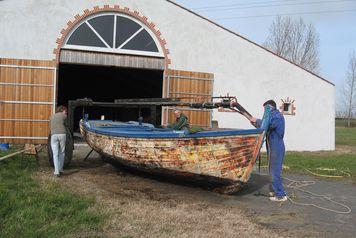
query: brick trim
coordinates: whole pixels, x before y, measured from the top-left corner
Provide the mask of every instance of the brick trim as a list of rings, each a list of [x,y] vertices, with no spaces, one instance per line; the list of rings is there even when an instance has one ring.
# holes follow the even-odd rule
[[[162,49],[165,59],[165,67],[167,71],[168,67],[172,62],[169,56],[169,51],[167,47],[167,41],[162,37],[162,33],[158,30],[155,23],[149,21],[148,17],[141,15],[137,10],[131,10],[127,7],[122,7],[119,5],[115,5],[111,7],[110,5],[104,5],[103,7],[95,6],[91,9],[85,9],[82,14],[76,14],[73,20],[68,21],[66,26],[60,30],[60,37],[56,39],[57,47],[52,51],[55,56],[54,61],[59,63],[60,50],[64,43],[65,38],[74,27],[85,19],[91,15],[103,12],[116,12],[125,14],[130,16],[138,20],[148,27],[154,34],[157,38]]]

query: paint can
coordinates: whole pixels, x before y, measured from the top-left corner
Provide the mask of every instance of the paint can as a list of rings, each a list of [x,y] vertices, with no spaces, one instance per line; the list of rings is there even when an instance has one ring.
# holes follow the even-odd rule
[[[9,150],[9,143],[0,143],[0,149],[1,151],[5,151]]]

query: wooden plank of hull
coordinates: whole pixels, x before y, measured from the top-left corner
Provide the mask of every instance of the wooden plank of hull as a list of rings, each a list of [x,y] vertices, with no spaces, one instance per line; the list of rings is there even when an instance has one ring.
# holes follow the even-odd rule
[[[81,125],[81,131],[90,146],[98,152],[130,166],[149,168],[150,171],[156,171],[163,170],[168,171],[172,174],[200,175],[233,182],[247,182],[261,147],[264,134],[252,134],[252,135],[200,138],[148,139],[112,137],[87,131]]]

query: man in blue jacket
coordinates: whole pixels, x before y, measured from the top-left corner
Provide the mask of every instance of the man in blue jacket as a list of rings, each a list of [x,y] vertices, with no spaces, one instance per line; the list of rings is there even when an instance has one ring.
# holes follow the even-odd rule
[[[273,192],[270,193],[270,200],[282,202],[288,200],[283,186],[282,179],[281,175],[283,162],[285,155],[284,135],[285,131],[285,121],[283,115],[277,110],[275,101],[269,100],[263,104],[264,108],[268,107],[270,112],[269,117],[266,118],[267,122],[263,122],[263,120],[248,116],[244,114],[250,121],[254,125],[259,128],[264,125],[268,128],[262,128],[266,130],[267,144],[267,152],[269,155],[270,160],[269,163],[269,167],[270,173],[272,177],[272,186]]]

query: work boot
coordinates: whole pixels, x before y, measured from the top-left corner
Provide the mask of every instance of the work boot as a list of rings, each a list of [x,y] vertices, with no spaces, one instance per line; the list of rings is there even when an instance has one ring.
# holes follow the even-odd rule
[[[286,196],[280,197],[275,196],[268,198],[271,200],[269,201],[278,202],[284,202],[288,200],[288,197]]]

